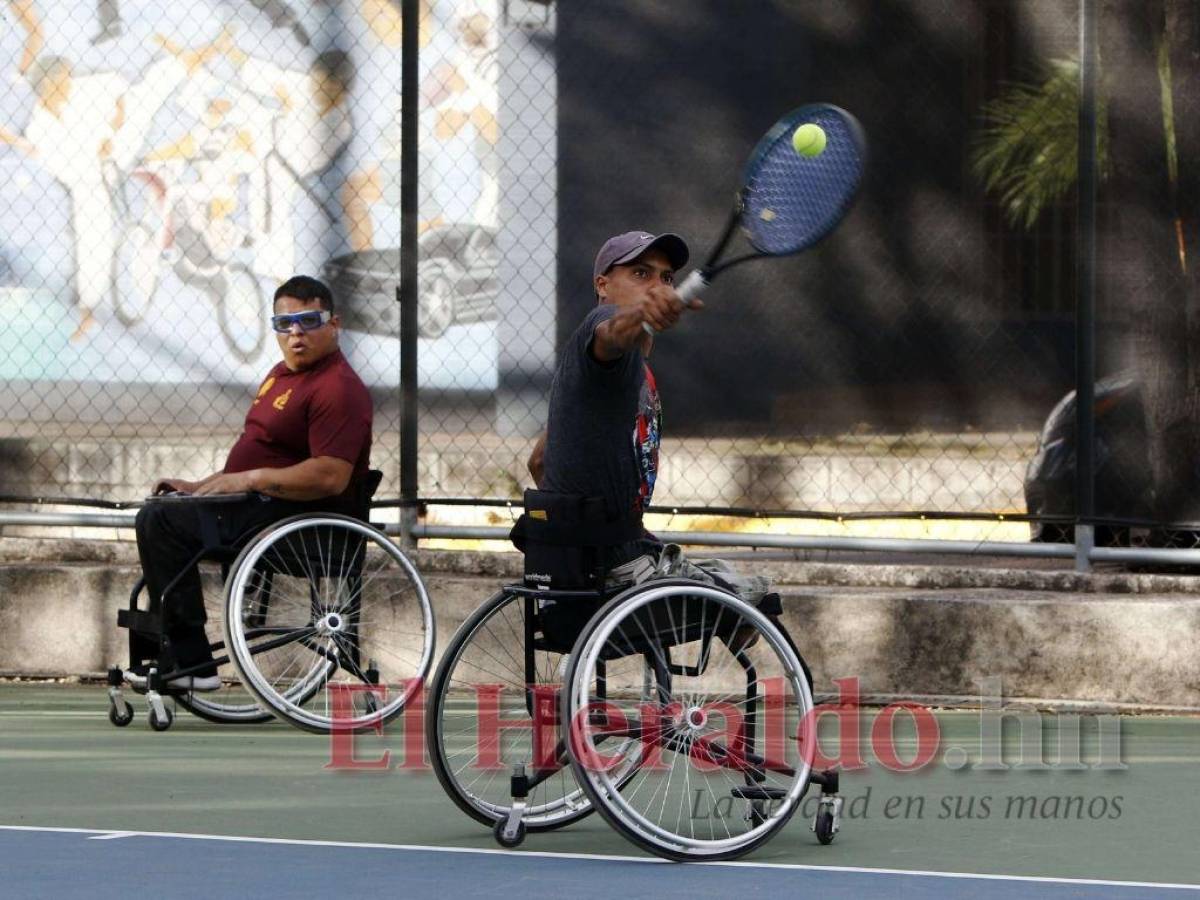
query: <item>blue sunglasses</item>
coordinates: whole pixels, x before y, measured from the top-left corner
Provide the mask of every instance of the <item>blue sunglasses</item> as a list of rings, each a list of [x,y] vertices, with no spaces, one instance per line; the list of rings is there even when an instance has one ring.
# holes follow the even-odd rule
[[[272,327],[275,332],[283,334],[289,333],[294,325],[299,325],[302,331],[307,332],[320,328],[329,322],[332,317],[332,313],[326,310],[310,310],[295,313],[272,315],[271,320]]]

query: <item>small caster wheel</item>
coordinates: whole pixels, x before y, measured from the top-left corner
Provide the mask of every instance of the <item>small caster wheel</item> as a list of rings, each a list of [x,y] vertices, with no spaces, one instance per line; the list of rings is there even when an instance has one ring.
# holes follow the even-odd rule
[[[507,818],[497,820],[493,827],[493,832],[495,839],[499,845],[507,849],[511,849],[520,845],[526,837],[526,827],[523,821],[518,823],[516,834],[512,837],[506,837],[504,833],[504,828],[507,822]]]
[[[124,710],[120,712],[116,704],[110,704],[108,716],[111,723],[117,727],[124,727],[130,724],[134,717],[134,711],[131,705],[127,701],[122,703]]]
[[[149,712],[149,724],[152,729],[157,732],[163,732],[167,730],[172,726],[174,717],[172,712],[169,708],[164,710],[165,718],[160,719],[152,706]]]
[[[829,810],[821,809],[817,814],[814,823],[813,829],[820,844],[825,845],[831,844],[835,837],[833,813]]]

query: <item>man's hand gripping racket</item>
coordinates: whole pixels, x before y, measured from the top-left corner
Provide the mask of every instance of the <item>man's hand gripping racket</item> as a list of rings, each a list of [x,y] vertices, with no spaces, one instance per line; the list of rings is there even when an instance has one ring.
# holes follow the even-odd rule
[[[703,292],[718,274],[733,266],[751,259],[792,255],[814,245],[832,231],[851,208],[867,162],[864,132],[855,118],[844,110],[826,103],[802,106],[780,119],[757,144],[746,166],[734,208],[720,238],[701,267],[692,270],[675,290],[686,306]],[[738,224],[752,252],[725,255]],[[653,328],[643,322],[643,328],[653,336]]]

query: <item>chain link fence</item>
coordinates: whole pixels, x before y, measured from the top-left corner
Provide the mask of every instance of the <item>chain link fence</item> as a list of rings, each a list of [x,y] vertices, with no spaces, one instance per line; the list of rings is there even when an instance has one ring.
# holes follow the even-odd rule
[[[337,297],[342,346],[376,399],[374,465],[386,473],[379,497],[400,497],[402,416],[418,415],[416,499],[430,524],[502,525],[530,478],[524,464],[543,426],[556,352],[592,305],[591,260],[607,236],[634,228],[683,233],[698,261],[715,238],[754,142],[783,112],[810,101],[834,102],[859,116],[871,142],[871,163],[857,206],[835,234],[802,256],[738,267],[713,288],[706,308],[657,341],[651,361],[665,404],[662,461],[654,499],[663,527],[1026,541],[1074,539],[1077,264],[1080,41],[1080,0],[922,0],[876,3],[693,0],[190,0],[168,5],[127,0],[5,0],[0,50],[0,306],[3,310],[0,495],[135,502],[158,476],[198,477],[220,468],[260,381],[279,356],[267,319],[273,287],[298,270],[327,279]],[[1198,440],[1192,377],[1194,193],[1195,15],[1182,1],[1100,3],[1100,190],[1095,392],[1097,541],[1192,546],[1192,469],[1168,462]],[[418,29],[417,336],[400,340],[402,44],[405,27]],[[418,406],[403,410],[398,376],[405,347],[417,354]]]
[[[5,2],[3,107],[3,304],[5,309],[3,490],[6,494],[135,500],[160,476],[199,478],[220,468],[259,384],[280,355],[268,321],[274,288],[295,271],[319,274],[325,260],[338,259],[378,218],[382,245],[397,244],[396,227],[349,188],[371,178],[382,196],[387,178],[376,173],[396,131],[400,11],[386,2],[362,2],[358,15],[339,20],[337,5],[276,2],[148,4],[119,0],[55,3],[13,0]],[[363,310],[343,308],[347,349],[364,380],[383,399],[395,394],[397,341],[370,328]],[[384,457],[395,413],[383,402],[377,427]]]

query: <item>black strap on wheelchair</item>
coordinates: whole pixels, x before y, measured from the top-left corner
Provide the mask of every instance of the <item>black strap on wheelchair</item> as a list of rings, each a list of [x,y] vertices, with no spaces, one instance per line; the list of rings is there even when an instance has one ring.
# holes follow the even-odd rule
[[[537,544],[555,547],[610,547],[641,539],[645,535],[640,513],[630,512],[624,515],[614,515],[607,509],[603,500],[599,498],[529,489],[524,492],[524,513],[515,524],[509,537],[519,550],[525,552],[528,545]]]
[[[525,513],[518,519],[510,533],[511,542],[525,555],[525,582],[527,586],[556,590],[595,589],[604,582],[611,549],[640,540],[645,535],[640,514],[610,515],[601,498],[533,490],[526,490],[525,495]]]

